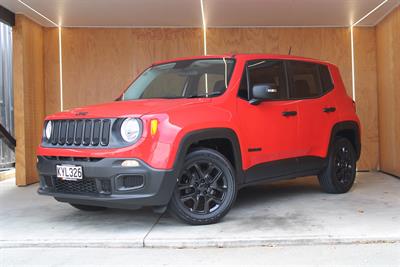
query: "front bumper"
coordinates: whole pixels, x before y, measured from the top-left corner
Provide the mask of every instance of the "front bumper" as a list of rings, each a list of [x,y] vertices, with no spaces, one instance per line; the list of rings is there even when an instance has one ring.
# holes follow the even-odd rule
[[[40,186],[38,190],[38,194],[53,196],[58,201],[76,204],[99,206],[114,208],[121,208],[134,209],[143,206],[160,206],[167,205],[173,193],[176,183],[176,175],[174,171],[170,170],[160,170],[152,168],[140,160],[136,160],[140,163],[140,167],[122,167],[121,162],[127,159],[115,158],[101,158],[103,159],[89,158],[57,157],[39,156],[37,166],[40,178]],[[56,177],[56,165],[60,164],[75,165],[82,166],[84,179],[77,181],[65,181]]]

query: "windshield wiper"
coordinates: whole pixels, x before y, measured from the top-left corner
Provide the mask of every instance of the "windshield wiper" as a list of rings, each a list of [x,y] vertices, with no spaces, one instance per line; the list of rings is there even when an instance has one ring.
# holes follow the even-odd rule
[[[194,95],[189,96],[186,98],[201,98],[213,96],[218,96],[223,94],[223,92],[219,91],[215,91],[217,92],[212,92],[208,94]]]

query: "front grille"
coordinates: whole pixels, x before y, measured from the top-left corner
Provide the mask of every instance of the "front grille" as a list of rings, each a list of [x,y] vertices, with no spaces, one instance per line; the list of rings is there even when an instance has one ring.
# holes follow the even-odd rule
[[[52,121],[53,125],[50,139],[48,143],[54,146],[91,146],[95,147],[100,146],[108,146],[110,141],[111,121],[110,119],[79,119],[75,120],[56,120]]]
[[[95,179],[91,178],[85,178],[81,180],[73,181],[63,180],[58,178],[54,178],[54,189],[56,192],[65,193],[89,193],[94,194],[98,193],[98,192]]]

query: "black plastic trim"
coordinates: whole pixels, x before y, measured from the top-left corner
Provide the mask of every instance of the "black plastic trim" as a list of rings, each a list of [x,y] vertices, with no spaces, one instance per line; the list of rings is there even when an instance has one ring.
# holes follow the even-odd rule
[[[59,201],[77,204],[100,206],[115,208],[136,208],[142,206],[158,206],[167,205],[172,195],[176,182],[176,173],[172,170],[164,170],[154,169],[139,159],[135,159],[140,163],[140,167],[122,167],[121,164],[126,158],[106,158],[94,161],[75,161],[68,159],[48,159],[48,157],[38,156],[38,160],[37,167],[40,178],[40,185],[38,191],[39,194],[53,196]],[[51,177],[54,179],[56,175],[56,165],[61,164],[69,164],[82,166],[84,175],[84,178],[95,179],[97,187],[99,193],[95,194],[79,193],[68,193],[58,192],[53,188],[46,185],[46,177]],[[138,175],[144,177],[144,184],[139,188],[128,188],[125,190],[121,190],[118,180],[121,175]],[[104,181],[110,182],[111,188],[111,192],[103,193],[101,187]]]
[[[245,180],[246,184],[255,182],[264,181],[287,179],[311,175],[316,175],[325,167],[326,161],[324,158],[307,156],[308,157],[304,157],[292,158],[268,162],[258,164],[250,168],[245,171]]]
[[[361,139],[360,130],[358,125],[357,122],[353,121],[345,121],[335,124],[332,129],[330,140],[329,147],[331,147],[335,137],[342,131],[349,130],[354,132],[355,134],[355,149],[357,157],[357,161],[360,157],[361,153]]]
[[[232,129],[228,128],[209,128],[191,132],[185,135],[182,139],[179,146],[176,158],[174,164],[174,170],[181,170],[186,156],[188,152],[191,145],[203,141],[211,139],[228,139],[231,144],[233,149],[236,175],[236,177],[238,184],[244,183],[244,175],[242,165],[242,159],[239,141],[237,135]]]

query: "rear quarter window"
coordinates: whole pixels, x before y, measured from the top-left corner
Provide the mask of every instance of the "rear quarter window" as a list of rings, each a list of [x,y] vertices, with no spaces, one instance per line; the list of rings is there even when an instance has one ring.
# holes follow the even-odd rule
[[[334,86],[330,72],[328,66],[324,65],[319,65],[319,69],[321,82],[323,94],[333,89],[334,87]]]

